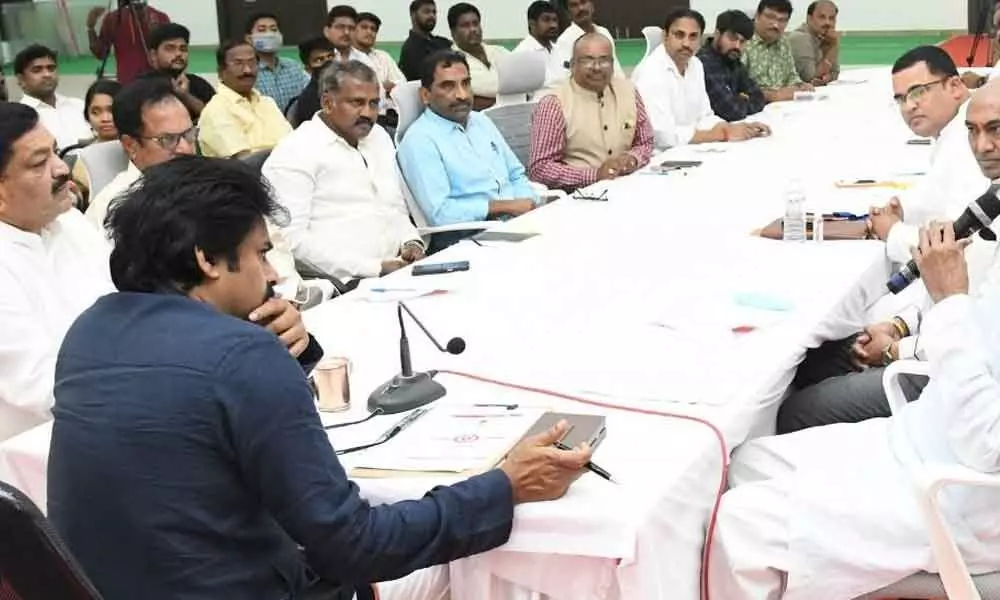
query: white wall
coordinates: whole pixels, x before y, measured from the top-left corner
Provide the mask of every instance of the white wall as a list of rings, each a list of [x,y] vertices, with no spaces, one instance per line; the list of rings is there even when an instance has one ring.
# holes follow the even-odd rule
[[[840,8],[839,29],[846,31],[887,31],[964,30],[967,25],[967,0],[836,0]],[[182,23],[192,30],[192,45],[216,45],[218,41],[218,21],[214,0],[151,0],[151,4],[169,14],[174,21]],[[526,9],[532,0],[472,0],[483,14],[484,30],[487,38],[520,38],[526,35]],[[378,15],[383,21],[380,39],[387,41],[400,41],[405,39],[410,26],[406,0],[326,0],[329,6],[349,1],[359,12],[369,11]],[[754,11],[756,0],[691,0],[692,7],[702,12],[711,25],[719,12],[733,8]],[[459,0],[438,0],[438,35],[449,36],[446,19],[447,9]],[[807,0],[792,0],[797,9],[791,21],[795,26],[804,19]],[[650,15],[650,24],[658,24],[664,15]],[[625,0],[597,0],[598,4]]]
[[[967,26],[967,0],[834,0],[839,8],[838,29],[845,31],[878,31],[965,30]],[[702,12],[711,28],[717,15],[722,11],[735,8],[754,12],[757,5],[756,0],[691,0],[691,7]],[[792,0],[794,11],[791,23],[797,27],[805,18],[805,12],[810,0]]]

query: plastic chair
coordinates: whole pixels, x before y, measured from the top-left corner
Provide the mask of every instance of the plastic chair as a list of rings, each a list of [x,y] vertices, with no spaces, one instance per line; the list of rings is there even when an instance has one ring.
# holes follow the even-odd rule
[[[79,151],[77,160],[82,163],[87,173],[90,184],[90,191],[91,199],[95,197],[120,173],[128,168],[129,160],[122,145],[116,141],[109,141],[89,145]]]
[[[0,482],[0,542],[0,594],[10,594],[21,600],[101,600],[101,595],[87,577],[47,520],[32,501],[13,486]]]
[[[960,465],[925,465],[911,473],[929,530],[932,550],[939,574],[919,573],[856,600],[871,600],[890,597],[929,600],[944,597],[954,600],[1000,600],[1000,572],[972,576],[964,561],[939,506],[939,493],[945,486],[956,485],[987,487],[1000,487],[1000,476],[981,473]],[[894,363],[884,371],[883,383],[892,414],[898,414],[907,403],[899,382],[900,375],[907,374],[930,376],[930,366],[925,362],[908,360]]]
[[[395,135],[395,140],[397,147],[411,124],[422,114],[425,106],[420,96],[421,81],[410,81],[394,87],[390,95],[397,105],[399,119]]]
[[[642,29],[642,34],[646,42],[646,49],[643,57],[648,56],[658,47],[662,44],[663,38],[663,29],[658,26],[647,26]]]
[[[500,131],[507,143],[522,165],[527,165],[530,158],[532,115],[538,102],[523,103],[501,105],[484,110],[483,114],[489,117]]]
[[[439,233],[470,231],[480,231],[496,225],[496,222],[484,221],[467,222],[436,226],[429,225],[429,220],[410,190],[397,161],[396,169],[405,200],[411,216],[420,236],[424,239],[425,243],[429,244],[431,235]]]
[[[533,93],[543,88],[545,83],[548,58],[547,54],[540,52],[518,52],[505,55],[496,61],[496,66],[498,78],[498,94],[496,106],[523,103],[527,102]]]
[[[242,157],[241,161],[253,168],[258,174],[262,171],[264,164],[269,157],[273,149],[267,149],[251,153],[252,154]]]

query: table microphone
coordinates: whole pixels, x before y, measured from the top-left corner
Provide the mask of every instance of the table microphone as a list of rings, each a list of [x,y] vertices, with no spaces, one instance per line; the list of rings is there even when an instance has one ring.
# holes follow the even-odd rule
[[[373,391],[368,400],[368,410],[372,412],[380,411],[381,414],[394,414],[411,410],[432,402],[444,396],[446,392],[445,388],[433,379],[434,372],[414,372],[412,368],[411,354],[403,317],[404,312],[413,320],[439,351],[455,355],[461,354],[466,346],[464,339],[457,337],[451,338],[443,347],[423,324],[403,302],[399,302],[396,307],[400,330],[399,351],[401,369],[399,373]]]
[[[991,185],[989,189],[966,208],[953,225],[956,240],[967,238],[977,233],[986,239],[996,239],[994,234],[989,228],[992,223],[1000,214],[1000,200],[997,196],[998,185]],[[886,285],[890,292],[896,295],[921,276],[915,260],[910,260],[904,267],[890,278]]]

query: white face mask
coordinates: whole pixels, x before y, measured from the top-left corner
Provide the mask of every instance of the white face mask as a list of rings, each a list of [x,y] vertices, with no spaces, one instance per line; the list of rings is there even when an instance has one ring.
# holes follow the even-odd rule
[[[283,45],[283,37],[281,32],[265,32],[263,33],[253,33],[251,36],[251,42],[254,48],[257,52],[274,53],[280,50]]]

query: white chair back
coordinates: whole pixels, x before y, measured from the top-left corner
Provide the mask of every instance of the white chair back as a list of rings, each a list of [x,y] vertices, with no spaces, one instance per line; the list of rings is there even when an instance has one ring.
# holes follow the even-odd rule
[[[85,167],[90,185],[90,197],[94,198],[120,173],[128,168],[129,160],[120,142],[116,141],[109,141],[92,144],[80,150],[77,159]]]
[[[425,108],[420,96],[421,81],[408,81],[393,88],[391,95],[397,106],[399,118],[395,136],[396,145],[398,146],[408,128],[422,113]]]
[[[406,203],[415,226],[419,229],[428,228],[429,222],[425,214],[413,195],[407,183],[397,160],[396,165],[396,170]],[[429,242],[429,236],[426,235],[425,242]]]
[[[547,54],[542,52],[518,52],[505,55],[496,61],[496,67],[498,78],[498,105],[522,103],[528,101],[529,96],[542,88],[545,84],[547,65],[549,58]]]
[[[662,44],[663,38],[663,28],[656,26],[647,26],[641,30],[646,42],[646,48],[644,56],[649,56],[658,46]]]
[[[483,111],[484,115],[488,116],[498,128],[508,145],[527,171],[529,167],[532,115],[538,101],[496,106]]]

